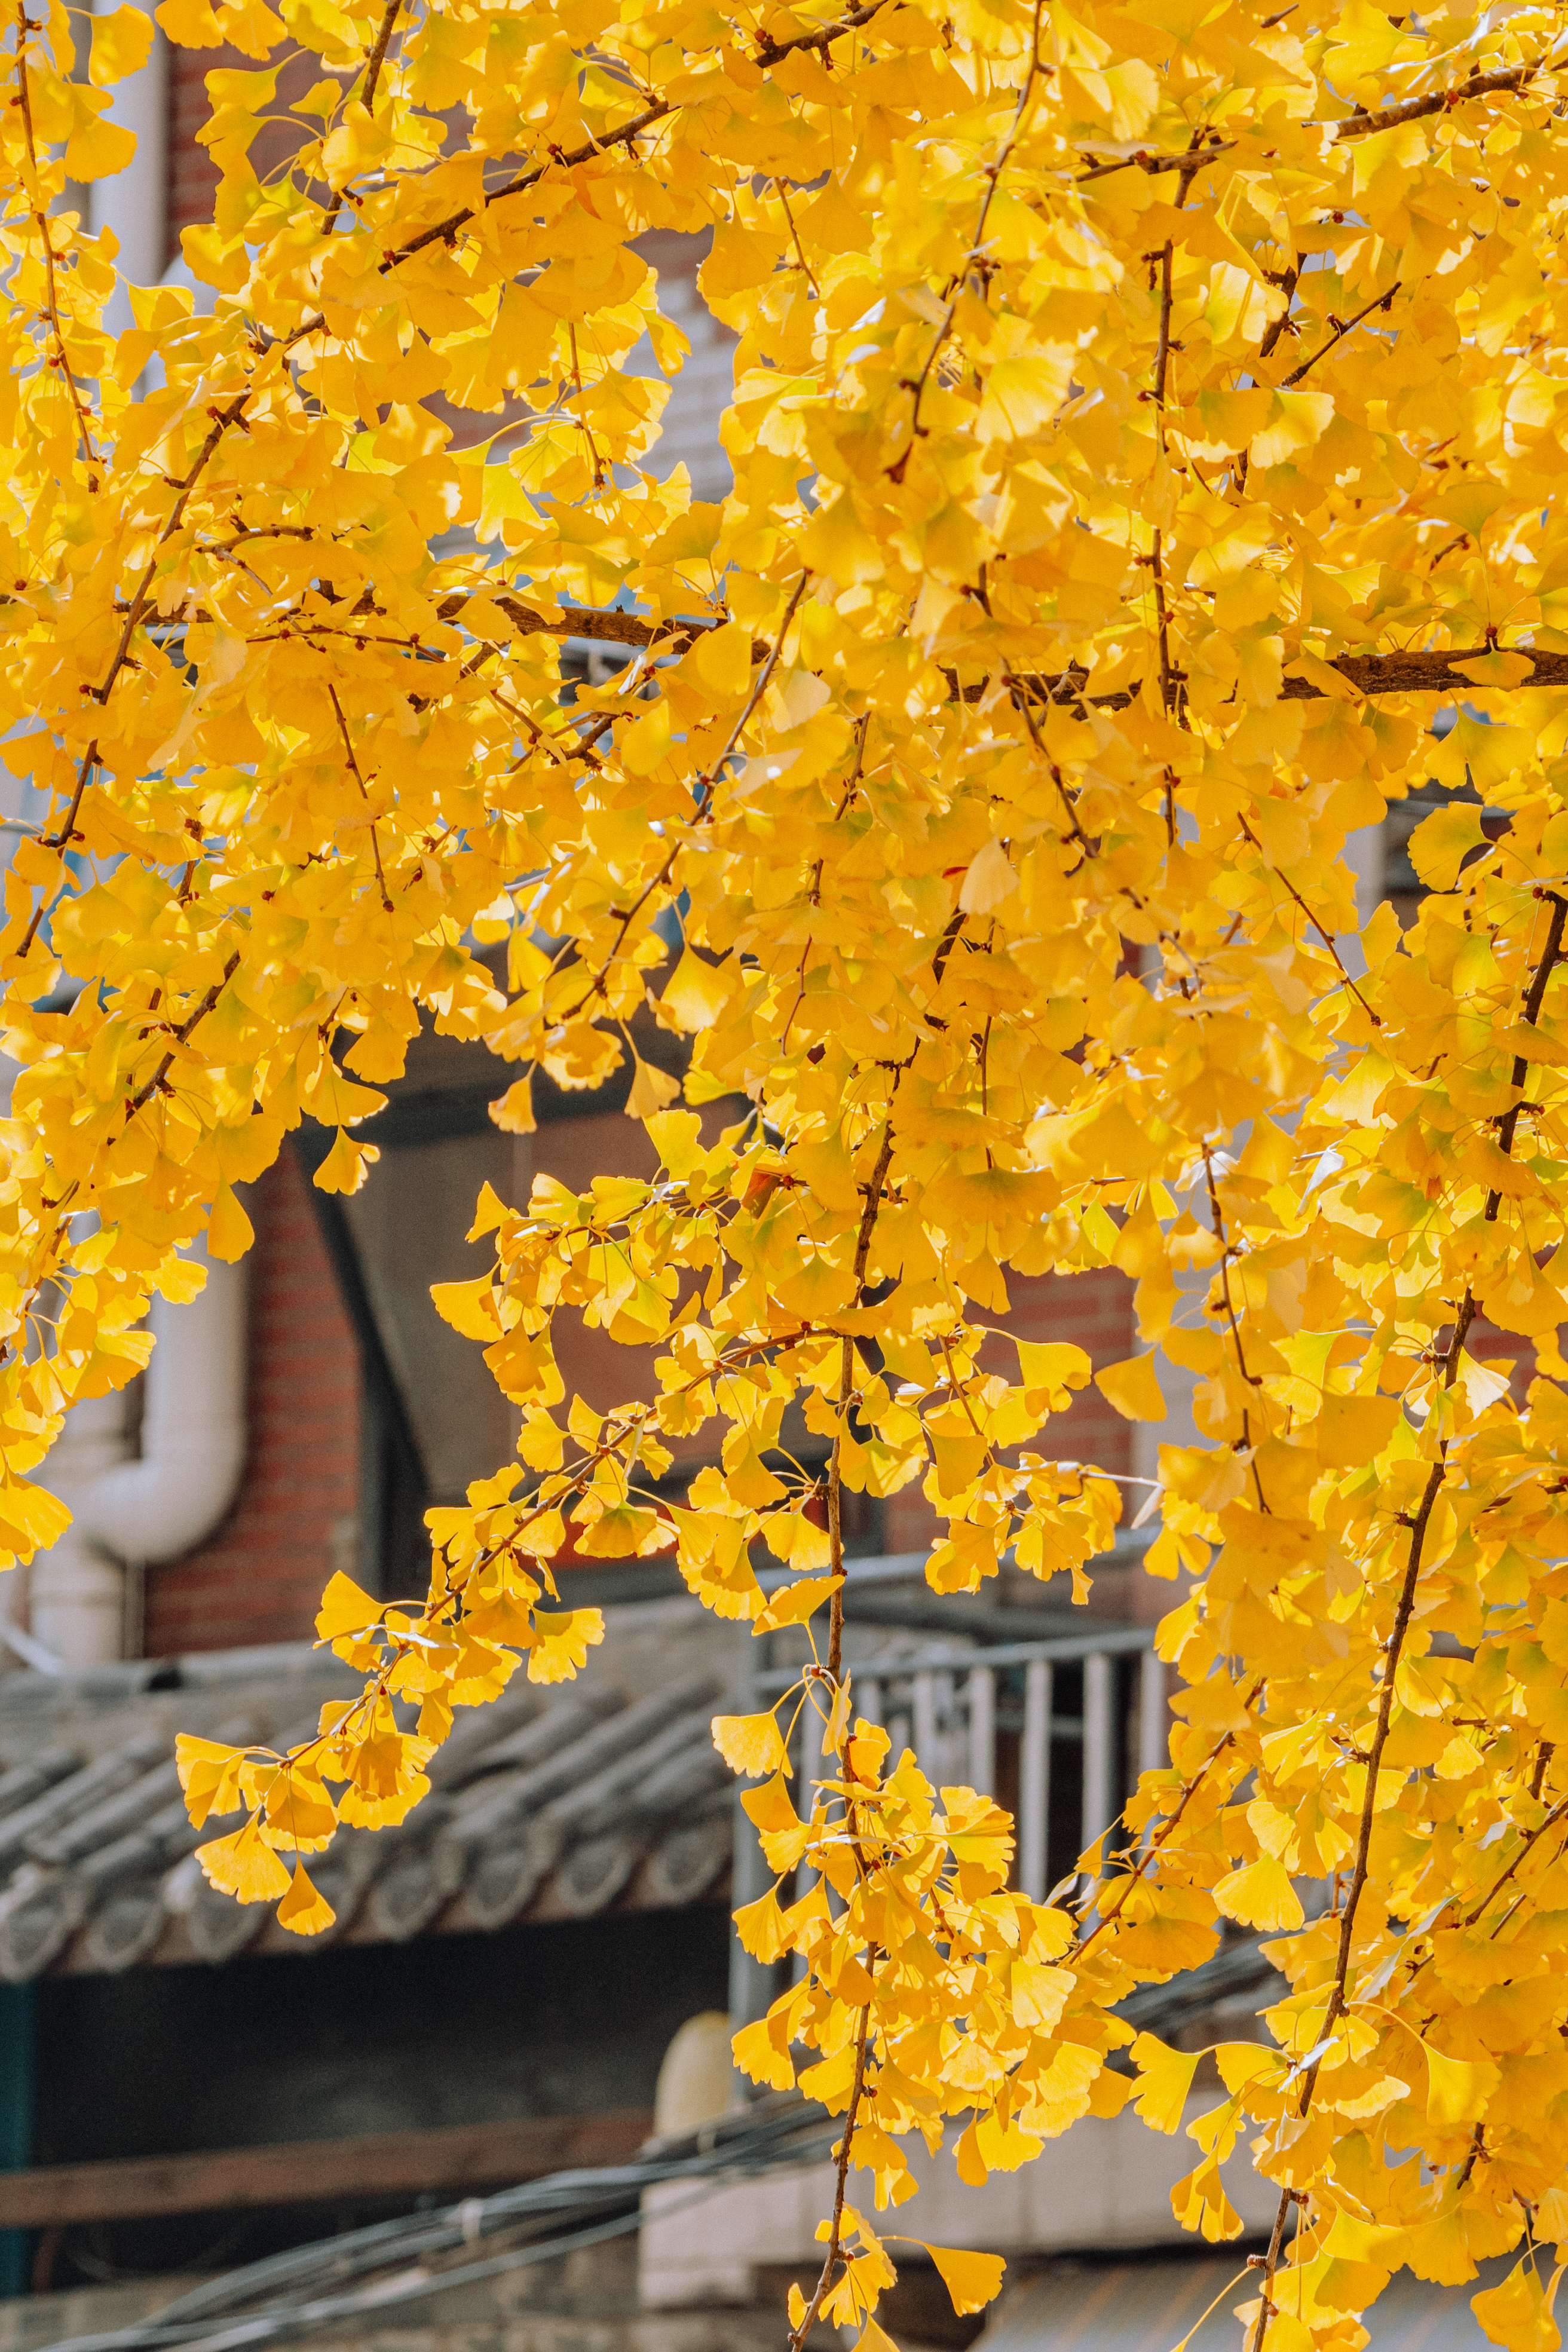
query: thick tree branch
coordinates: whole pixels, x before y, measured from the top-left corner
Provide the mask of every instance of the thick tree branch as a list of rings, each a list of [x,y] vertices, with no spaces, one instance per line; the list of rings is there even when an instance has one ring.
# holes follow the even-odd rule
[[[1335,143],[1360,138],[1413,121],[1440,114],[1478,97],[1521,90],[1538,76],[1562,63],[1542,58],[1519,68],[1473,76],[1464,82],[1383,109],[1353,114],[1334,124],[1319,126],[1331,131]],[[1077,184],[1088,184],[1133,166],[1152,176],[1184,168],[1191,161],[1188,151],[1149,153],[1141,152],[1093,166],[1078,175]],[[1202,152],[1201,162],[1207,163],[1236,152],[1241,142],[1216,139]]]

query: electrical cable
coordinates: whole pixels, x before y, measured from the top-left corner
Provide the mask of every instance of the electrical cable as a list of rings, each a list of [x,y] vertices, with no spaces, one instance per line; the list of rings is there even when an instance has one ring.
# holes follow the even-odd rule
[[[42,2352],[240,2352],[340,2320],[437,2294],[626,2233],[641,2224],[641,2191],[660,2183],[690,2179],[695,2193],[665,2210],[680,2211],[715,2193],[730,2179],[822,2158],[837,2133],[821,2109],[787,2093],[687,2134],[653,2142],[645,2155],[624,2166],[563,2170],[482,2199],[471,2198],[427,2216],[404,2217],[265,2258],[188,2291],[147,2320],[118,2330],[59,2340]],[[495,2255],[448,2269],[426,2269],[422,2260],[518,2225],[546,2220],[576,2223]],[[395,2264],[393,2273],[353,2293],[341,2292],[354,2279]],[[622,2210],[594,2220],[606,2204]]]

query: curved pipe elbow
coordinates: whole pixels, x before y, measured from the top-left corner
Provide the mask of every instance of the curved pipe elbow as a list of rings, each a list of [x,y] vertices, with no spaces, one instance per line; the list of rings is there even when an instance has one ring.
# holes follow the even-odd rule
[[[211,1261],[201,1244],[191,1253],[207,1266],[207,1285],[196,1299],[176,1308],[159,1299],[150,1317],[156,1344],[148,1368],[142,1458],[116,1465],[93,1481],[76,1507],[80,1533],[121,1559],[158,1564],[181,1557],[211,1536],[231,1506],[238,1488],[246,1454],[245,1381],[247,1275],[245,1267]]]
[[[242,1425],[195,1432],[152,1454],[107,1473],[85,1496],[76,1517],[83,1534],[119,1559],[153,1565],[174,1560],[197,1547],[220,1524],[237,1491],[246,1450]]]

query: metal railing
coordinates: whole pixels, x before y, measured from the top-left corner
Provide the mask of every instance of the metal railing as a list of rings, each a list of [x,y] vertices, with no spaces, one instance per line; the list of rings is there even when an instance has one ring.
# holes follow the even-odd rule
[[[1140,1773],[1168,1761],[1166,1669],[1153,1649],[1154,1627],[1102,1628],[1068,1636],[965,1649],[948,1644],[860,1661],[851,1668],[852,1712],[889,1730],[894,1757],[906,1746],[935,1786],[961,1782],[1008,1803],[1018,1824],[1015,1883],[1035,1901],[1050,1892],[1053,1861],[1072,1877],[1077,1861],[1112,1829]],[[752,1960],[732,1946],[731,2007],[739,2022],[763,2013],[775,1988],[773,1973]],[[760,1895],[770,1881],[751,1823],[737,1807],[734,1897],[737,1906]],[[758,1704],[787,1688],[796,1675],[775,1671],[757,1677]],[[810,1780],[813,1761],[802,1751],[794,1760],[802,1783]],[[808,1709],[795,1736],[800,1747],[813,1738]],[[1074,1769],[1058,1770],[1056,1749],[1067,1748]]]

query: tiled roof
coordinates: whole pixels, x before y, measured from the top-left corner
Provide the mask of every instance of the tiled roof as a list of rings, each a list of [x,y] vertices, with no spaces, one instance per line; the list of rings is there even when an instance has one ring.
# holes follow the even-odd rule
[[[338,1916],[324,1940],[400,1941],[435,1930],[497,1927],[519,1917],[583,1916],[617,1903],[630,1908],[679,1906],[721,1893],[731,1853],[730,1778],[711,1745],[710,1721],[723,1689],[721,1674],[701,1670],[621,1683],[602,1672],[564,1691],[521,1687],[463,1720],[428,1768],[433,1790],[399,1829],[343,1832],[310,1871]],[[112,1970],[175,1959],[221,1962],[249,1948],[301,1950],[264,1906],[242,1906],[206,1885],[194,1848],[232,1823],[191,1829],[173,1764],[176,1730],[283,1747],[313,1732],[322,1700],[355,1687],[331,1657],[292,1645],[104,1671],[64,1684],[17,1673],[0,1679],[0,1977],[16,1982],[50,1969]]]

